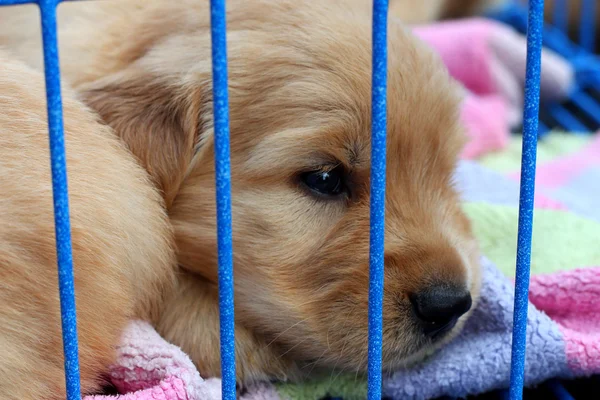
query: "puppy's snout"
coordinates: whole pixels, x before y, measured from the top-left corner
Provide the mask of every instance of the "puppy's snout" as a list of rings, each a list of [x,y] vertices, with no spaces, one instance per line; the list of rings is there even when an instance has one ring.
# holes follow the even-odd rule
[[[463,315],[468,312],[472,304],[472,299],[468,290],[461,286],[439,285],[434,285],[409,297],[415,314],[422,326],[424,334],[434,339],[441,336],[452,329],[456,324],[457,320]]]

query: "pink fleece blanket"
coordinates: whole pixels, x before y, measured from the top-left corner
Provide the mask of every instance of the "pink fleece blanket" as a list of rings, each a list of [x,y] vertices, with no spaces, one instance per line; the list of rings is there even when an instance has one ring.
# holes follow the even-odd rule
[[[122,400],[180,400],[203,399],[217,399],[220,395],[220,379],[202,379],[188,356],[177,347],[163,340],[148,323],[139,321],[131,322],[123,336],[122,342],[118,349],[118,357],[116,363],[110,371],[110,380],[120,393],[126,393],[117,397]],[[105,400],[111,396],[88,396],[84,400]]]
[[[451,75],[466,87],[467,93],[462,112],[462,118],[471,139],[464,151],[464,157],[471,159],[491,151],[503,149],[507,143],[511,128],[521,124],[523,105],[523,87],[525,76],[526,50],[526,39],[507,25],[489,20],[476,18],[464,20],[445,22],[416,28],[414,33],[435,49],[441,56]],[[544,49],[542,57],[541,92],[542,100],[554,100],[564,98],[572,87],[574,82],[574,72],[570,64],[550,50]]]
[[[200,375],[188,356],[177,347],[165,341],[148,323],[140,321],[132,321],[123,335],[122,342],[118,349],[118,358],[109,375],[111,382],[122,395],[114,396],[103,395],[87,396],[83,400],[107,400],[111,399],[128,400],[214,400],[221,398],[221,388],[220,379],[203,379]],[[271,386],[266,384],[253,386],[250,390],[249,394],[241,397],[242,400],[275,400],[280,398]]]

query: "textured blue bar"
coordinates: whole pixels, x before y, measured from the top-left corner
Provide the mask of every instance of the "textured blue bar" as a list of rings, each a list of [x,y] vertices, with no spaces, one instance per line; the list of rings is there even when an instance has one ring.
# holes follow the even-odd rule
[[[595,44],[596,28],[596,0],[584,0],[581,7],[580,32],[580,45],[587,50],[593,52]]]
[[[554,26],[562,32],[566,33],[568,29],[568,19],[569,17],[567,5],[567,1],[571,0],[555,0],[554,8],[553,21]]]
[[[575,104],[597,123],[600,124],[600,103],[596,100],[582,91],[577,91],[571,95],[571,101]]]
[[[12,6],[16,5],[33,4],[39,4],[41,0],[0,0],[0,6]],[[95,1],[93,0],[57,0],[53,2],[59,4],[57,3],[72,1]]]
[[[33,4],[38,4],[38,0],[0,0],[0,6],[10,6],[14,5]]]
[[[0,6],[12,6],[16,5],[33,4],[38,4],[42,2],[39,0],[0,0]],[[94,0],[57,0],[52,3],[54,3],[58,4],[63,2],[78,1],[96,1]]]
[[[540,121],[538,124],[539,124],[538,129],[538,138],[541,138],[545,136],[549,133],[550,133],[550,128],[548,128],[545,124]]]
[[[369,294],[369,324],[368,331],[369,335],[368,352],[368,400],[381,400],[382,339],[382,312],[384,277],[384,245],[385,211],[386,164],[387,94],[387,22],[388,0],[374,0],[372,33],[373,37],[372,62],[372,120],[370,196],[370,271]]]
[[[531,251],[536,162],[539,111],[541,59],[544,18],[544,0],[530,0],[529,7],[527,38],[527,55],[524,110],[524,117],[519,210],[517,254],[516,263],[515,297],[514,306],[512,348],[510,383],[510,400],[521,400],[523,393],[525,360],[526,350],[526,337]]]
[[[59,287],[65,370],[67,395],[68,400],[80,399],[80,385],[76,313],[69,211],[66,160],[64,137],[57,36],[56,15],[57,0],[39,0],[41,15],[46,88],[52,179],[54,205],[56,244],[58,267]]]
[[[561,126],[565,131],[574,132],[588,132],[589,130],[585,125],[568,111],[563,105],[558,104],[549,107],[549,111],[552,116]]]
[[[215,166],[218,244],[218,256],[219,268],[218,272],[219,286],[220,328],[221,363],[222,377],[222,399],[227,400],[234,400],[236,396],[236,377],[234,323],[234,299],[232,241],[230,158],[229,135],[229,110],[227,64],[225,0],[210,0],[211,14],[212,68],[213,76],[214,125],[215,137]]]

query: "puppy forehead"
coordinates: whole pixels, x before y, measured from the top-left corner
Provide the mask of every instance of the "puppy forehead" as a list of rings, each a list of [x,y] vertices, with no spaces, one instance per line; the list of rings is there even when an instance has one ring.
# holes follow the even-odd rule
[[[261,137],[249,151],[248,168],[262,168],[285,164],[288,168],[304,169],[326,165],[342,164],[352,170],[369,170],[371,142],[370,84],[365,84],[363,77],[359,83],[346,88],[336,84],[335,90],[329,85],[332,81],[323,81],[319,90],[310,91],[302,89],[302,85],[288,85],[286,94],[282,97],[273,96],[266,117],[278,119],[279,123],[269,120],[269,124],[258,123],[261,128],[271,124],[274,128],[261,131]],[[398,169],[405,163],[416,164],[429,163],[429,158],[454,157],[453,140],[456,134],[456,103],[442,83],[438,85],[424,84],[420,87],[429,93],[415,93],[411,96],[406,96],[418,86],[418,74],[412,75],[417,82],[408,86],[399,78],[400,72],[391,71],[388,87],[387,143],[389,168]],[[307,86],[315,88],[319,86],[313,82]]]
[[[341,162],[351,168],[368,168],[370,160],[371,122],[371,65],[370,20],[360,17],[355,25],[346,20],[335,20],[335,31],[320,21],[323,17],[316,16],[302,25],[291,25],[295,34],[266,35],[261,30],[244,33],[244,40],[230,40],[230,87],[232,146],[242,149],[248,170],[271,168],[304,168]],[[445,155],[451,158],[454,154],[453,141],[456,135],[457,105],[459,101],[441,64],[426,47],[399,25],[392,23],[389,30],[388,69],[388,110],[387,123],[388,165],[411,163],[419,166],[445,149]],[[310,35],[303,30],[310,26]],[[261,56],[255,57],[259,48]]]
[[[351,124],[347,122],[343,123],[329,119],[322,119],[314,118],[309,126],[286,129],[266,136],[251,149],[246,164],[248,171],[270,169],[275,165],[283,170],[287,168],[295,170],[318,168],[324,166],[333,166],[341,164],[348,169],[356,170],[368,167],[370,156],[370,133],[358,122]]]

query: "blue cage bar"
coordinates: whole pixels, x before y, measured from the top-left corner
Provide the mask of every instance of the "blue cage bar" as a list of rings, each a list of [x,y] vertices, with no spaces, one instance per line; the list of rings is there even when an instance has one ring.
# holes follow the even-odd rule
[[[387,30],[388,0],[374,0],[373,4],[372,49],[372,127],[371,150],[370,201],[370,233],[369,314],[368,332],[369,336],[368,347],[368,400],[381,400],[382,339],[382,314],[384,275],[384,247],[385,213],[386,163],[387,109]]]
[[[218,277],[220,321],[220,338],[222,385],[222,396],[224,400],[235,400],[236,396],[235,340],[234,333],[234,302],[231,204],[229,130],[229,115],[228,92],[225,0],[210,0],[211,22],[212,57],[215,149],[215,165],[218,247]]]
[[[0,5],[38,4],[40,10],[43,45],[43,51],[47,106],[51,170],[55,227],[56,246],[63,346],[67,400],[80,400],[80,384],[77,329],[71,239],[68,193],[67,171],[65,150],[60,73],[58,52],[56,10],[60,0],[0,0]]]
[[[544,0],[530,0],[527,36],[527,54],[523,125],[523,135],[521,169],[517,249],[515,290],[510,384],[509,394],[511,400],[522,400],[524,380],[526,345],[526,337],[530,268],[533,216],[538,128],[539,112],[541,60],[544,19]]]

